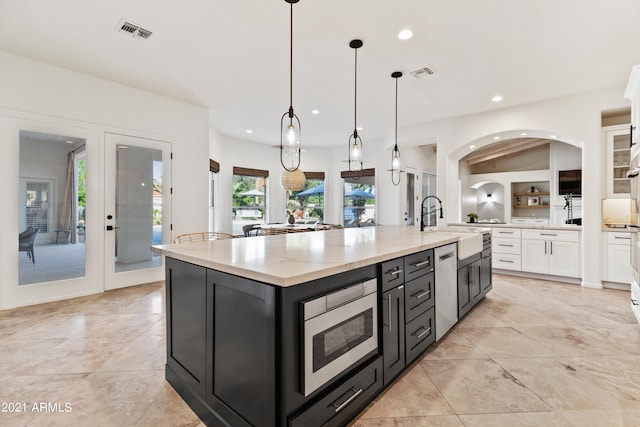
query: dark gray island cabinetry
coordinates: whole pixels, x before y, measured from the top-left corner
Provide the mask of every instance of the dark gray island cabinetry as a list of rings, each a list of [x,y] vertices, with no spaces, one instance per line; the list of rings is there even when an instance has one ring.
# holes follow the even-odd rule
[[[445,245],[451,246],[465,238],[456,233],[442,232],[417,233],[407,228],[390,226],[247,238],[154,247],[166,259],[167,350],[166,379],[207,425],[285,427],[343,426],[358,415],[383,389],[435,341],[436,321],[435,316],[438,273],[434,252]],[[455,279],[446,288],[458,288]]]
[[[376,277],[376,266],[365,267],[292,287],[272,286],[174,259],[166,258],[167,312],[167,355],[166,378],[190,406],[207,425],[254,426],[305,426],[322,425],[329,421],[331,425],[340,425],[355,416],[382,389],[382,360],[377,348],[307,396],[304,395],[304,354],[303,335],[300,311],[300,302]]]

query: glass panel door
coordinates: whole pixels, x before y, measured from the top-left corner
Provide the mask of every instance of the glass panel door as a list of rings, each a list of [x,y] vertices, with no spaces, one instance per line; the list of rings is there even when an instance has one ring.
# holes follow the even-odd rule
[[[105,139],[107,152],[106,161],[105,241],[105,289],[111,289],[163,279],[162,256],[151,251],[151,246],[157,244],[170,243],[170,192],[165,190],[170,189],[170,143],[114,134],[107,134]]]
[[[3,155],[0,159],[0,178],[3,185],[3,200],[16,208],[9,209],[1,225],[5,238],[1,244],[3,256],[0,265],[4,277],[0,284],[0,307],[5,308],[32,304],[100,292],[103,284],[99,275],[99,241],[95,239],[89,242],[84,241],[85,230],[94,231],[99,225],[95,216],[85,218],[84,211],[97,212],[99,204],[97,197],[99,151],[99,132],[66,125],[13,118],[4,120]]]

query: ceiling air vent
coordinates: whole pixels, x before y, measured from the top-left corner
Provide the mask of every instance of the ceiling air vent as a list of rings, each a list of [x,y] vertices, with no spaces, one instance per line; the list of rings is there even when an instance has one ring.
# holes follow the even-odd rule
[[[150,31],[136,24],[126,20],[122,20],[117,27],[117,31],[127,34],[139,39],[146,40],[150,38],[153,33]]]
[[[420,78],[428,75],[432,75],[435,74],[435,70],[432,68],[428,67],[425,67],[418,69],[411,72],[409,73],[416,78]]]

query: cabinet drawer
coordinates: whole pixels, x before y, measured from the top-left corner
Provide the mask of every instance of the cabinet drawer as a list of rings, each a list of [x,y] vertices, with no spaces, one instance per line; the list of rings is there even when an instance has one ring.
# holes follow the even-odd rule
[[[434,274],[433,272],[405,283],[405,291],[404,295],[405,299],[405,321],[408,322],[412,320],[430,308],[434,306],[435,298]]]
[[[630,233],[614,232],[607,232],[607,243],[612,244],[631,246],[631,237]]]
[[[433,249],[424,251],[404,257],[405,281],[408,281],[434,271]]]
[[[578,231],[564,230],[544,230],[526,229],[522,229],[522,239],[543,240],[563,241],[578,242]]]
[[[378,391],[382,386],[382,358],[379,357],[317,401],[308,409],[290,419],[289,427],[297,427],[335,425],[344,425],[346,420],[352,418],[355,412],[359,411]]]
[[[500,238],[494,238],[492,242],[492,252],[498,254],[496,253],[504,254],[502,253],[513,254],[521,254],[521,243],[520,239]]]
[[[493,239],[502,237],[509,238],[520,238],[521,236],[521,229],[519,228],[493,228],[492,231],[492,235]]]
[[[521,256],[512,254],[499,254],[494,252],[492,258],[492,267],[498,269],[510,270],[521,271]]]
[[[389,290],[404,283],[405,279],[403,258],[398,258],[393,260],[387,261],[381,264],[381,273],[382,291],[384,292]]]
[[[435,307],[432,307],[426,312],[422,314],[407,324],[405,328],[406,336],[405,342],[406,346],[406,363],[409,364],[433,343],[436,337],[435,330]]]

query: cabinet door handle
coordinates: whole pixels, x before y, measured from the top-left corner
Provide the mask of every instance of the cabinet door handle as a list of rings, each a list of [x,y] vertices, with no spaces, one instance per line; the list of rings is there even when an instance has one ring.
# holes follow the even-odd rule
[[[510,263],[514,263],[514,261],[513,260],[509,260],[499,259],[499,262]]]
[[[428,295],[430,295],[431,291],[430,288],[429,290],[423,291],[421,290],[412,295],[413,298],[420,299],[425,296]]]
[[[498,246],[507,247],[512,247],[515,245],[509,244],[498,244]]]
[[[414,263],[410,264],[411,266],[416,267],[421,267],[425,265],[429,265],[430,264],[430,260],[428,258],[427,260]]]
[[[511,232],[499,231],[498,234],[514,234],[514,232],[510,231]]]
[[[350,403],[358,396],[363,392],[363,389],[361,388],[357,391],[352,388],[349,391],[353,392],[353,395],[346,400],[341,404],[339,406],[335,406],[335,404],[334,403],[335,411],[336,413],[340,411]]]
[[[390,270],[386,272],[386,274],[391,275],[397,275],[403,272],[402,268],[397,270]]]
[[[426,328],[422,327],[420,329],[412,334],[413,335],[417,337],[419,339],[423,337],[426,334],[431,332],[431,327],[425,329]],[[418,331],[421,331],[419,330],[423,329],[425,330],[424,331],[418,334]]]
[[[630,237],[626,237],[614,236],[614,239],[627,240],[631,240],[631,238]]]
[[[547,255],[547,241],[544,242],[545,244],[544,254]]]
[[[391,322],[392,314],[391,312],[392,308],[391,295],[389,295],[388,298],[388,327],[390,332],[392,332],[392,326]]]

